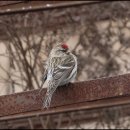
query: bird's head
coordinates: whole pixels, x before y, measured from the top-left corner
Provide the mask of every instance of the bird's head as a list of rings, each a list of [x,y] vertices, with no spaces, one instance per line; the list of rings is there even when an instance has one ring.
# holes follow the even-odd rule
[[[69,48],[67,44],[65,43],[64,43],[60,45],[61,50],[66,52],[66,50],[67,52]]]
[[[67,52],[69,49],[68,45],[65,43],[64,43],[57,45],[55,48],[55,50],[62,52]]]
[[[70,53],[69,52],[69,48],[67,44],[65,43],[61,43],[63,44],[59,44],[54,47],[52,51],[53,53],[60,56],[61,55]]]

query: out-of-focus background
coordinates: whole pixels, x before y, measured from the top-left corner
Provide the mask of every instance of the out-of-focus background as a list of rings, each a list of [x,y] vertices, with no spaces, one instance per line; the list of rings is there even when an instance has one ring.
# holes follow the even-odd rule
[[[69,46],[71,51],[78,57],[78,73],[75,82],[105,77],[113,76],[128,73],[130,70],[130,22],[130,1],[113,1],[111,2],[107,2],[91,4],[87,4],[64,8],[56,8],[49,10],[34,11],[7,15],[1,15],[0,18],[0,95],[5,95],[25,91],[36,89],[40,88],[41,81],[40,79],[44,71],[44,64],[52,47],[58,43],[66,42]],[[35,117],[26,119],[22,119],[4,122],[0,122],[0,128],[63,128],[77,128],[81,129],[90,128],[130,128],[130,119],[128,110],[129,106],[123,108],[120,105],[119,107],[99,109],[97,110],[90,110],[67,113],[64,113],[39,117]],[[47,2],[45,6],[50,6]]]

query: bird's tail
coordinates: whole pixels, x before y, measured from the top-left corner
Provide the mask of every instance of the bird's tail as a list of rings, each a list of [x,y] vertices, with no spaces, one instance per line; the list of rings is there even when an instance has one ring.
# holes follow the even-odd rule
[[[47,88],[47,82],[45,81],[46,82],[42,82],[40,86],[39,93],[38,94],[40,95],[43,89],[43,88]]]
[[[50,106],[51,101],[52,97],[52,94],[47,92],[44,98],[43,105],[43,107],[48,109]]]
[[[44,87],[48,86],[47,87],[47,91],[45,96],[44,97],[43,107],[45,108],[49,108],[50,106],[51,100],[54,92],[55,92],[58,85],[55,83],[54,85],[54,82],[50,81],[52,82],[45,82]]]

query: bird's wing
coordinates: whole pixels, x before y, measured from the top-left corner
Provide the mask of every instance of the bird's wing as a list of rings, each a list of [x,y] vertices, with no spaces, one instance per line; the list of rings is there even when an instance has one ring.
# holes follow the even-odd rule
[[[40,87],[41,88],[39,92],[40,94],[41,90],[42,92],[43,86],[47,78],[47,73],[48,69],[47,65],[48,67],[47,63],[49,62],[46,62],[45,65],[44,70],[44,74],[42,75],[41,80],[42,81]]]
[[[47,68],[45,68],[44,71],[44,73],[41,78],[42,82],[46,82],[45,81],[47,78]]]
[[[42,82],[46,82],[45,81],[47,78],[48,64],[47,60],[44,67],[44,72],[41,78]]]
[[[63,81],[71,76],[72,71],[76,71],[74,70],[75,66],[75,60],[70,54],[69,56],[63,57],[58,57],[58,60],[57,57],[53,57],[52,61],[50,62],[52,63],[56,62],[56,65],[55,66],[51,66],[48,68],[49,72],[48,70],[47,80],[49,80],[49,82],[52,82],[47,85],[49,85],[49,89],[51,89],[53,87],[58,87],[61,82],[63,82]],[[50,84],[52,83],[52,85]]]
[[[65,57],[67,58],[61,57],[54,57],[52,58],[48,67],[47,80],[46,79],[47,83],[47,92],[45,96],[43,105],[46,109],[47,108],[50,106],[51,99],[53,94],[57,88],[61,83],[62,82],[68,78],[69,78],[69,77],[74,69],[75,65],[75,61],[73,57],[69,56],[71,57]],[[55,61],[55,65],[54,63]]]

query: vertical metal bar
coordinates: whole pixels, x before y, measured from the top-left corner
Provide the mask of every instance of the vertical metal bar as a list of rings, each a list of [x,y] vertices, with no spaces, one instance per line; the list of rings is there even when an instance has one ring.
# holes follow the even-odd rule
[[[28,118],[28,122],[29,122],[30,129],[34,129],[33,123],[31,118]]]
[[[63,114],[60,114],[58,118],[59,118],[57,124],[56,129],[59,129],[61,125],[62,121]]]
[[[39,117],[41,125],[43,129],[46,129],[45,125],[45,121],[44,121],[42,116]]]

